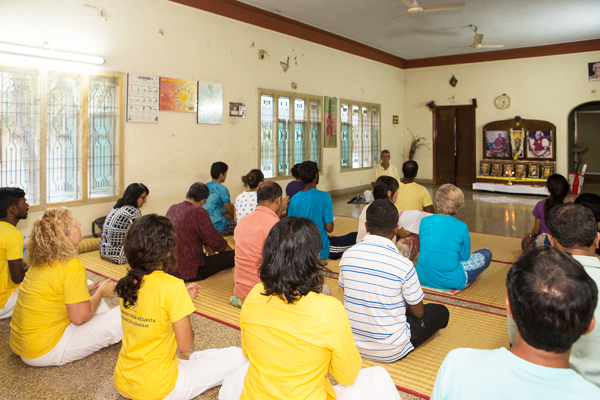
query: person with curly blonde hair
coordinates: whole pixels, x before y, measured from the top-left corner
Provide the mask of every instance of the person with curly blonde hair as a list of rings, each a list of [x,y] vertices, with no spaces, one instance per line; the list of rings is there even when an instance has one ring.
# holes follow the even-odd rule
[[[422,219],[419,230],[420,252],[416,269],[420,281],[423,286],[439,289],[463,289],[470,285],[480,273],[488,267],[491,261],[492,255],[490,249],[483,249],[470,253],[471,245],[469,231],[466,224],[454,217],[460,208],[464,207],[464,194],[459,188],[451,184],[445,184],[438,189],[435,200],[437,205],[438,213]]]
[[[85,357],[103,348],[121,341],[123,334],[119,307],[110,310],[102,298],[114,295],[115,282],[107,281],[88,285],[85,268],[78,258],[77,245],[82,239],[80,226],[82,224],[73,217],[71,211],[65,208],[46,210],[42,218],[35,222],[25,258],[30,267],[22,283],[11,322],[10,347],[26,364],[37,367],[62,365]]]

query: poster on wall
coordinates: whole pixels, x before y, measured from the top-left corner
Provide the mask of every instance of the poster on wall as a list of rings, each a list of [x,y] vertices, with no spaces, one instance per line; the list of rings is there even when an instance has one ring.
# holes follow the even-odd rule
[[[126,122],[158,123],[159,106],[160,78],[156,76],[141,75],[128,73],[127,94],[127,113]]]
[[[219,83],[198,82],[198,118],[197,122],[200,124],[222,124],[223,110],[223,85]]]
[[[596,61],[598,62],[594,62],[588,63],[588,71],[589,81],[593,81],[600,80],[600,61]]]
[[[334,148],[337,147],[337,98],[326,97],[324,98],[325,122],[325,128],[324,147],[330,147]]]
[[[160,77],[160,111],[172,111],[195,112],[197,111],[197,95],[198,85],[197,81],[184,80]]]
[[[509,157],[509,144],[508,131],[486,131],[486,157]]]
[[[537,131],[528,132],[528,149],[527,154],[528,158],[553,159],[552,148],[552,131],[548,130],[543,131],[539,130]]]

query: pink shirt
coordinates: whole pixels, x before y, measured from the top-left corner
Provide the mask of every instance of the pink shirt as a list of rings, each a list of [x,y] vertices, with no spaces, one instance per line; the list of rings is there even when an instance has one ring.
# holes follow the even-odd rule
[[[248,294],[256,284],[261,282],[260,278],[258,274],[258,270],[262,256],[262,251],[264,243],[271,229],[280,219],[274,211],[267,207],[259,205],[254,212],[247,215],[239,221],[235,229],[234,234],[235,245],[234,294],[244,301]]]

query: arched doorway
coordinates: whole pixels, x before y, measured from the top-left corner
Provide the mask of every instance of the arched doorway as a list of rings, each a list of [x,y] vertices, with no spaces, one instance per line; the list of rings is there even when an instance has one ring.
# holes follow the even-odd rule
[[[568,120],[568,171],[573,173],[579,164],[579,171],[584,164],[587,164],[586,179],[589,182],[600,183],[600,101],[595,101],[582,104],[573,109],[569,115]],[[583,154],[582,149],[588,149]]]

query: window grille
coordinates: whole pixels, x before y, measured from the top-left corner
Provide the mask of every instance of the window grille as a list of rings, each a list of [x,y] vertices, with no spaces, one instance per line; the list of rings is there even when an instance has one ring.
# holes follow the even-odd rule
[[[380,106],[376,105],[346,101],[340,101],[340,108],[341,134],[341,165],[342,169],[353,169],[370,168],[379,162],[380,140]]]
[[[121,187],[122,166],[119,160],[121,148],[121,102],[122,76],[109,74],[90,75],[20,69],[0,66],[0,186],[15,186],[25,190],[29,204],[44,207],[48,204],[76,204],[100,197],[118,197]]]
[[[313,97],[288,93],[283,93],[261,90],[260,95],[260,168],[266,178],[283,177],[290,176],[292,167],[296,164],[308,160],[314,161],[321,166],[322,120],[322,99]],[[276,141],[273,140],[273,131],[277,132]]]

